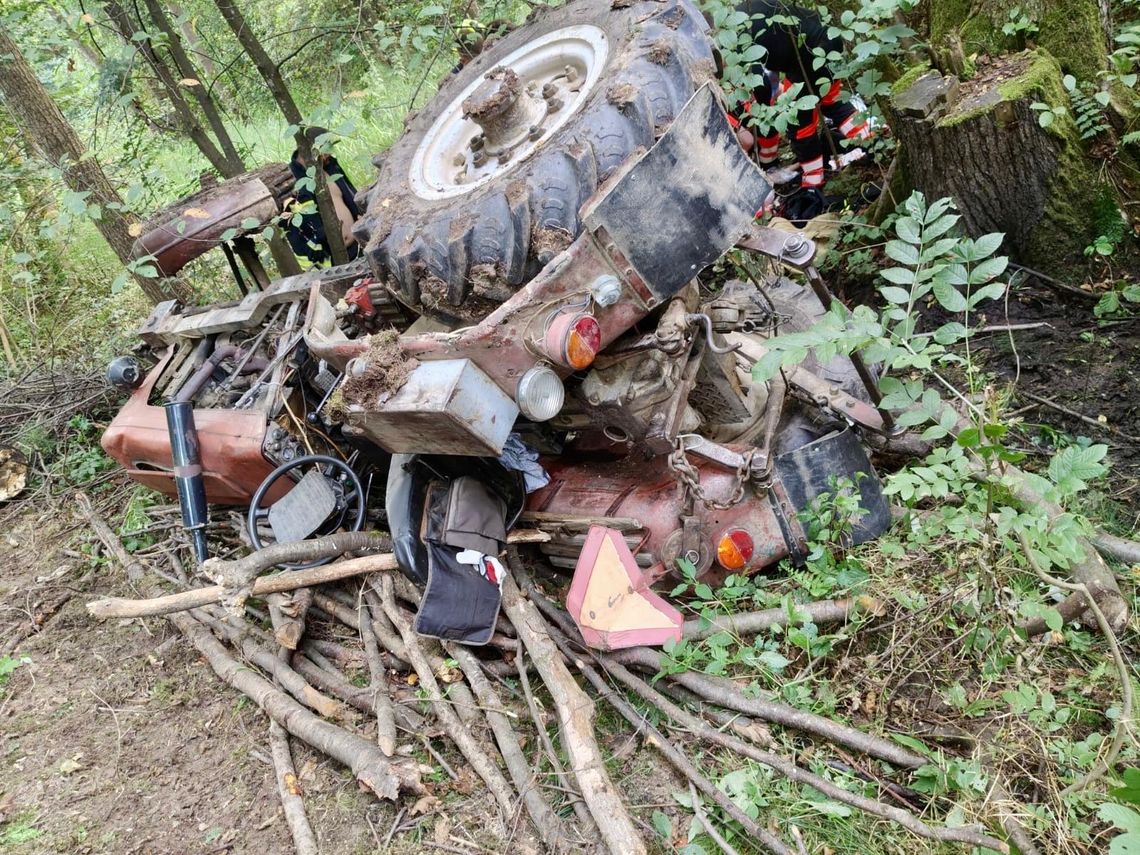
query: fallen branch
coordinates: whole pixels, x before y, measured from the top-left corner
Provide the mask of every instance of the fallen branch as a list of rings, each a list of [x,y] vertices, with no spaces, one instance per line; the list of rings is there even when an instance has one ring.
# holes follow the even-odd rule
[[[394,800],[402,790],[421,795],[425,791],[417,771],[403,761],[392,762],[371,742],[321,719],[230,655],[208,629],[188,615],[178,612],[167,617],[206,659],[216,674],[228,684],[250,698],[262,710],[291,734],[350,768],[359,782],[380,798]]]
[[[387,681],[379,647],[370,616],[372,604],[368,599],[362,601],[358,609],[358,626],[369,669],[372,707],[377,719],[377,742],[383,752],[389,757],[394,754],[396,747],[396,728],[391,698],[388,693]],[[376,612],[381,611],[380,604],[376,603]]]
[[[894,743],[831,720],[774,700],[747,697],[733,681],[690,671],[669,674],[668,678],[716,705],[773,723],[816,735],[904,768],[916,768],[927,763],[927,759]],[[654,673],[665,671],[668,661],[660,651],[638,646],[608,654],[608,660],[645,669]],[[570,637],[580,640],[580,635],[569,621],[569,616],[554,607],[552,603],[536,591],[532,591],[532,601]]]
[[[720,849],[723,855],[739,855],[736,849],[729,844],[706,817],[701,804],[700,795],[690,779],[689,786],[691,806],[695,817],[700,825]]]
[[[506,767],[540,838],[547,848],[557,853],[569,853],[578,851],[564,824],[547,802],[520,747],[518,736],[507,716],[503,715],[501,701],[481,669],[478,659],[464,646],[446,642],[443,647],[460,665],[475,696],[483,707]]]
[[[328,536],[314,539],[272,544],[235,560],[227,561],[216,557],[207,559],[200,568],[205,575],[221,586],[232,589],[240,589],[266,570],[283,563],[304,563],[350,552],[373,551],[386,551],[391,548],[390,540],[373,532],[341,532]]]
[[[517,632],[553,700],[560,721],[562,742],[579,785],[580,792],[596,822],[604,845],[615,855],[645,855],[646,849],[615,786],[607,774],[593,728],[594,705],[589,697],[574,680],[549,634],[545,623],[532,602],[525,600],[513,576],[521,567],[516,550],[509,550],[511,570],[504,577],[502,607]]]
[[[1140,438],[1129,434],[1113,426],[1103,423],[1098,420],[1067,407],[1049,398],[1041,396],[1019,389],[1017,395],[1026,398],[1096,428],[1122,438],[1131,442],[1140,442]]]
[[[670,718],[700,738],[763,764],[782,776],[798,784],[812,787],[831,799],[854,807],[868,814],[895,822],[920,837],[941,842],[959,842],[1002,851],[1008,851],[1001,842],[970,827],[951,827],[937,828],[926,824],[909,811],[849,791],[797,765],[791,761],[752,745],[734,736],[709,727],[693,714],[682,709],[644,681],[607,656],[594,656],[605,670],[649,704],[661,710]]]
[[[246,660],[272,676],[287,693],[323,717],[342,721],[348,718],[347,711],[340,702],[328,697],[310,685],[285,661],[261,646],[234,626],[213,617],[200,610],[193,617],[230,641],[240,651]]]
[[[220,585],[215,585],[148,599],[107,598],[90,602],[87,606],[88,613],[99,619],[118,618],[130,618],[165,615],[220,602],[230,590]],[[325,583],[368,573],[395,570],[398,566],[392,554],[378,554],[339,562],[306,570],[285,572],[257,578],[252,585],[251,595],[256,597]]]
[[[1113,632],[1119,632],[1128,624],[1130,608],[1121,593],[1114,574],[1107,566],[1091,542],[1084,538],[1076,538],[1076,545],[1081,548],[1084,557],[1072,565],[1070,571],[1075,580],[1091,592]],[[1011,464],[1004,464],[1002,474],[1002,483],[1023,506],[1030,508],[1041,508],[1052,523],[1065,513],[1061,507],[1047,500],[1031,487],[1025,473]],[[989,481],[992,476],[983,463],[973,459],[970,463],[972,477],[982,481]],[[968,423],[960,418],[958,427],[969,427]]]
[[[427,657],[420,646],[419,640],[396,605],[391,578],[386,576],[381,578],[381,602],[385,613],[399,632],[404,644],[407,657],[418,675],[420,684],[427,693],[429,701],[436,716],[448,737],[452,740],[488,788],[499,807],[504,821],[508,822],[515,812],[515,796],[509,783],[476,740],[470,730],[461,723],[455,711],[444,698]]]
[[[302,588],[290,594],[282,593],[267,595],[266,600],[269,610],[275,638],[282,647],[292,651],[297,650],[306,627],[307,612],[312,600],[312,591],[308,588]]]
[[[1126,564],[1140,564],[1140,542],[1133,540],[1117,537],[1106,533],[1098,532],[1089,539],[1102,556],[1112,558]]]
[[[99,540],[123,568],[129,581],[136,584],[145,576],[145,569],[142,563],[127,552],[119,538],[110,528],[100,515],[95,511],[87,494],[79,491],[75,496],[76,504],[81,514],[87,521]]]
[[[307,817],[290,750],[287,732],[275,721],[270,720],[269,737],[272,758],[274,763],[277,786],[287,824],[293,839],[295,855],[318,855],[317,842]]]
[[[701,618],[685,621],[682,631],[684,640],[703,640],[722,631],[738,637],[753,635],[777,626],[784,627],[789,623],[789,610],[782,608],[775,608],[756,612],[724,615],[707,622]],[[813,623],[820,626],[846,621],[851,614],[860,610],[879,615],[883,612],[883,603],[869,597],[847,600],[829,600],[795,605],[795,614],[807,614]]]
[[[1113,739],[1106,754],[1098,762],[1096,766],[1078,780],[1065,788],[1060,793],[1061,797],[1083,790],[1102,777],[1113,765],[1131,727],[1133,700],[1133,691],[1130,668],[1125,660],[1115,631],[1097,600],[1085,584],[1067,582],[1050,575],[1038,562],[1023,531],[1017,531],[1019,542],[1031,569],[1044,583],[1083,595],[1099,626],[1109,646],[1121,685],[1122,700],[1120,712],[1116,720]]]
[[[579,659],[575,658],[574,664],[587,680],[610,705],[637,730],[647,733],[646,742],[658,750],[664,758],[702,792],[715,802],[725,813],[741,825],[746,832],[773,855],[794,855],[791,851],[770,832],[749,817],[713,783],[697,769],[684,753],[678,749],[656,728],[605,682],[597,672]]]

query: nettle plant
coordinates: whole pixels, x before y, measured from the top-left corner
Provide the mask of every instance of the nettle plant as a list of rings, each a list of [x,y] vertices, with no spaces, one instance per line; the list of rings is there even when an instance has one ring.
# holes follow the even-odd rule
[[[971,325],[983,307],[1006,296],[1007,284],[1000,280],[1008,260],[996,254],[1004,236],[994,233],[972,239],[956,233],[959,217],[948,198],[930,203],[917,191],[903,203],[893,224],[895,236],[883,248],[894,265],[882,270],[879,292],[885,306],[880,312],[864,304],[849,310],[837,301],[814,328],[769,339],[767,354],[753,367],[754,380],[765,381],[781,369],[801,362],[810,350],[822,364],[839,355],[861,351],[867,361],[881,365],[883,406],[894,412],[899,426],[919,429],[924,440],[949,442],[935,447],[924,460],[888,477],[883,491],[908,505],[956,497],[955,504],[925,518],[920,538],[948,532],[971,542],[986,536],[1020,554],[1020,537],[1025,537],[1038,558],[1063,568],[1082,557],[1075,537],[1089,533],[1086,521],[1070,513],[1049,521],[1042,507],[1016,507],[1002,483],[1007,465],[1019,463],[1025,456],[1007,442],[1010,425],[1002,419],[1000,397],[971,355]],[[1106,473],[1104,445],[1071,446],[1055,454],[1044,475],[1023,474],[1030,487],[1046,500],[1060,504]],[[930,330],[924,328],[919,309],[933,303],[953,318]]]

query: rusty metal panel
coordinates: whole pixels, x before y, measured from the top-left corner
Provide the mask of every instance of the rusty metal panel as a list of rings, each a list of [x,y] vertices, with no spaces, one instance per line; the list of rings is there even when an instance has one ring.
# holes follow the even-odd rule
[[[190,261],[217,245],[221,235],[232,228],[244,233],[240,223],[247,218],[254,218],[262,225],[278,213],[278,204],[269,188],[258,177],[242,181],[230,181],[221,186],[191,197],[163,212],[158,223],[138,239],[132,247],[132,258],[154,257],[156,267],[163,276],[173,276]]]
[[[346,420],[348,425],[361,430],[366,437],[393,453],[428,453],[473,456],[499,456],[520,410],[514,401],[502,391],[490,377],[468,358],[420,363],[397,392],[385,401],[378,401],[369,410],[353,407]]]
[[[274,467],[261,453],[267,427],[266,418],[257,412],[199,408],[193,413],[200,442],[203,473],[208,501],[212,503],[242,505],[248,503],[259,485]],[[101,438],[101,445],[106,453],[124,467],[132,479],[169,496],[175,495],[171,449],[164,407],[149,404],[152,389],[172,356],[173,351],[156,366],[115,417]],[[289,479],[280,479],[268,497],[271,503],[283,495],[293,486]]]

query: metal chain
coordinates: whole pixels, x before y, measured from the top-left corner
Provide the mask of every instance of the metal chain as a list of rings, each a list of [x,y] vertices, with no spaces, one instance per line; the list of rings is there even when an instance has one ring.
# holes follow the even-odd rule
[[[740,503],[744,497],[746,484],[750,481],[752,465],[752,454],[743,454],[743,463],[737,468],[732,490],[726,500],[711,499],[700,484],[700,472],[688,459],[685,451],[683,439],[678,437],[673,451],[668,458],[668,466],[684,489],[687,496],[700,502],[708,508],[715,510],[726,510]]]

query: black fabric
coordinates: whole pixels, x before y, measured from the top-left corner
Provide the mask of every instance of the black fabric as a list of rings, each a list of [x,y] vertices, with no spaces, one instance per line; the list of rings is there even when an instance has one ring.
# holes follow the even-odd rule
[[[794,224],[800,227],[807,221],[825,212],[833,205],[835,200],[824,195],[819,189],[811,188],[803,188],[785,199],[783,204],[782,215]]]
[[[325,228],[318,211],[314,210],[301,215],[301,223],[297,225],[287,222],[286,237],[294,254],[304,257],[315,264],[328,261],[331,257],[327,246]],[[334,189],[339,192],[354,220],[359,218],[360,211],[355,201],[356,190],[334,156],[328,155],[325,164],[325,171],[330,177],[339,176],[330,186],[330,190]],[[298,160],[298,152],[294,150],[289,165],[290,171],[297,180],[307,177],[307,168]],[[300,203],[315,202],[315,195],[308,188],[296,190],[295,197]],[[351,261],[359,256],[360,248],[356,242],[346,247]]]
[[[416,632],[428,636],[455,641],[469,645],[484,645],[489,641],[494,631],[501,603],[502,595],[499,585],[486,578],[473,565],[461,564],[454,558],[461,550],[429,541],[427,545],[428,561],[428,581],[413,625]]]
[[[453,481],[449,492],[445,527],[440,540],[448,545],[497,556],[506,544],[506,504],[485,485],[472,477],[464,476]]]

